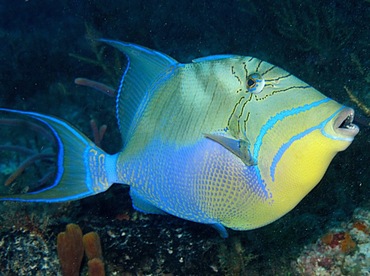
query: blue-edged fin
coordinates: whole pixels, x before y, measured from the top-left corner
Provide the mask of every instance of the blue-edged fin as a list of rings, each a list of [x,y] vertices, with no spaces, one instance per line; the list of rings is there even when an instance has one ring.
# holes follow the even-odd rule
[[[225,227],[221,224],[219,223],[215,223],[217,224],[212,224],[212,227],[217,230],[217,231],[222,238],[228,238],[228,236],[229,236],[227,231]]]
[[[210,139],[218,143],[237,156],[248,166],[253,166],[257,164],[257,162],[250,152],[249,147],[250,144],[248,140],[240,139],[236,139],[233,137],[228,136],[226,133],[222,134],[220,133],[216,133],[214,134],[204,134],[206,138]]]
[[[226,59],[236,58],[240,58],[240,56],[227,54],[219,55],[213,55],[205,57],[197,58],[192,60],[193,63],[198,63],[206,61],[214,61]]]
[[[160,80],[171,74],[178,63],[177,61],[166,55],[161,53],[135,44],[102,39],[100,41],[104,42],[118,49],[126,55],[128,62],[127,66],[123,74],[118,91],[116,104],[117,114],[117,118],[124,146],[126,143],[128,134],[131,126],[135,126],[134,117],[140,115],[139,107],[150,92],[154,90],[154,86],[157,85]]]
[[[53,117],[31,112],[26,112],[0,108],[1,111],[24,115],[31,117],[43,123],[51,129],[56,139],[58,148],[57,159],[57,170],[55,179],[52,185],[46,188],[36,191],[28,193],[5,196],[0,196],[0,200],[24,201],[35,202],[58,202],[74,200],[86,197],[106,191],[110,186],[115,178],[115,168],[116,156],[107,154],[93,143],[83,134],[68,123],[59,119]]]
[[[154,214],[167,215],[167,213],[160,209],[155,206],[146,200],[141,197],[133,188],[130,188],[130,194],[132,201],[133,208],[141,212],[148,214]]]

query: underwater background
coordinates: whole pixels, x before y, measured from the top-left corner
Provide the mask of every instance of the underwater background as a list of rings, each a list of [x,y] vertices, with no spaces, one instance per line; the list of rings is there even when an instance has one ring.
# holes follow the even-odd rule
[[[99,235],[106,275],[370,275],[370,269],[370,68],[370,0],[342,1],[285,0],[237,1],[80,1],[74,0],[44,1],[36,0],[20,1],[0,0],[0,107],[38,112],[63,118],[77,127],[94,141],[93,129],[108,125],[100,146],[110,154],[120,150],[120,138],[115,117],[115,99],[73,83],[76,77],[87,77],[117,88],[126,61],[124,56],[108,46],[97,42],[95,38],[105,38],[131,42],[165,53],[181,62],[189,62],[195,58],[215,54],[234,54],[254,56],[283,68],[314,87],[327,96],[355,109],[358,120],[362,121],[361,130],[350,147],[337,155],[320,183],[295,209],[274,223],[259,229],[241,232],[231,231],[229,239],[222,239],[216,231],[208,226],[194,223],[170,216],[146,215],[137,212],[132,208],[127,186],[115,185],[106,193],[74,202],[54,204],[37,203],[0,202],[0,275],[62,275],[57,252],[57,236],[70,223],[78,224],[84,234],[93,231]],[[53,160],[48,157],[32,161],[10,184],[7,179],[27,161],[27,154],[18,150],[9,150],[11,144],[34,150],[47,141],[47,133],[33,132],[19,122],[11,124],[6,116],[0,119],[0,163],[0,193],[5,194],[35,188],[53,166]],[[81,264],[81,275],[87,274],[87,258]]]

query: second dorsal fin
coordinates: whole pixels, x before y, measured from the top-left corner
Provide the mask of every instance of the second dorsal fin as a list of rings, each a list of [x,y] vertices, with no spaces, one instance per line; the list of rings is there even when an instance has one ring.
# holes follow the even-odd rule
[[[140,105],[145,97],[148,93],[155,80],[165,72],[170,67],[177,64],[179,62],[164,54],[135,44],[103,39],[100,40],[116,48],[125,54],[128,60],[127,66],[123,74],[118,91],[116,103],[117,115],[118,122],[123,141],[123,145],[125,145],[130,127]]]

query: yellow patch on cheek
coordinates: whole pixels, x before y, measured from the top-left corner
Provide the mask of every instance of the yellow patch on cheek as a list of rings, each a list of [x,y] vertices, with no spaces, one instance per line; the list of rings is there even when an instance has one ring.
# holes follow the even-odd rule
[[[282,142],[282,146],[274,144],[278,147],[274,152],[270,151],[270,155],[259,162],[258,165],[261,171],[261,175],[265,182],[267,190],[271,193],[272,197],[274,214],[278,217],[283,215],[292,209],[316,186],[323,176],[332,159],[338,150],[337,141],[333,140],[322,135],[321,131],[317,129],[300,138],[295,140],[290,143],[286,142]]]
[[[321,180],[331,161],[337,152],[336,142],[323,136],[319,130],[317,130],[293,142],[290,146],[283,154],[277,163],[274,172],[274,182],[280,184],[276,185],[293,193],[301,198],[303,197]]]

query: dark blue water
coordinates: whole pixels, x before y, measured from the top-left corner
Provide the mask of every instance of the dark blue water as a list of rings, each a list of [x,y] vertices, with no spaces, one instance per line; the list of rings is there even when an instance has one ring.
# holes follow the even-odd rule
[[[71,122],[92,138],[89,120],[94,119],[99,125],[108,124],[108,129],[101,146],[110,153],[116,152],[121,146],[114,112],[115,100],[100,93],[74,84],[75,77],[87,77],[117,88],[125,62],[125,58],[107,46],[97,43],[95,38],[107,38],[131,42],[163,52],[182,62],[188,62],[195,58],[215,54],[235,54],[255,56],[284,68],[330,97],[353,108],[367,125],[370,115],[365,112],[370,106],[370,45],[370,1],[364,1],[209,1],[93,1],[12,1],[0,0],[0,107],[33,111],[57,116]],[[164,275],[277,275],[300,274],[291,264],[295,262],[304,246],[316,241],[332,227],[349,222],[355,208],[370,206],[370,151],[369,126],[364,125],[350,148],[336,157],[322,181],[294,210],[279,220],[263,228],[244,232],[231,232],[231,238],[223,241],[212,228],[174,218],[139,214],[132,209],[128,189],[120,186],[98,196],[67,204],[36,204],[0,202],[0,271],[5,275],[55,275],[60,272],[56,248],[56,236],[70,222],[78,223],[84,233],[96,230],[102,241],[106,275]],[[4,194],[29,188],[46,174],[53,160],[49,159],[31,166],[12,184],[6,187],[2,184],[23,160],[21,155],[11,152],[0,151],[0,192]],[[21,128],[2,127],[0,137],[0,145],[20,144],[25,147],[36,148],[44,139]],[[345,85],[358,100],[357,104],[346,94]],[[81,269],[86,272],[86,260]]]

